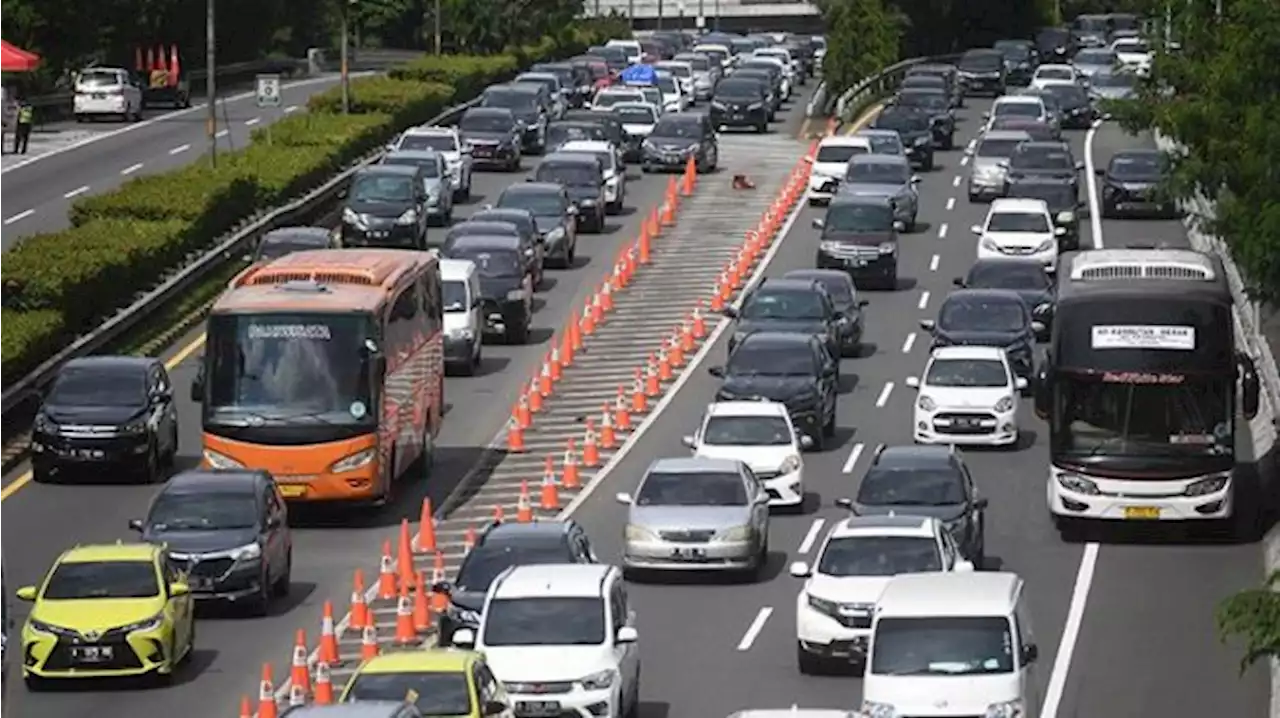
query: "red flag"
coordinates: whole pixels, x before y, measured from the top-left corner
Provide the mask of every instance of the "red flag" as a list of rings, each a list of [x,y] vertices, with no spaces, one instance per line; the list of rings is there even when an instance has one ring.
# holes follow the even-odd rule
[[[157,63],[155,69],[166,71],[166,66],[165,53],[162,46],[157,46],[156,53]]]
[[[155,63],[154,54],[152,49],[148,48],[146,52],[146,64],[145,71],[148,73],[155,69]]]
[[[139,74],[147,70],[143,63],[143,54],[140,46],[135,46],[135,69]]]
[[[176,87],[178,83],[180,74],[180,64],[177,44],[171,45],[169,74],[168,79],[170,87]]]

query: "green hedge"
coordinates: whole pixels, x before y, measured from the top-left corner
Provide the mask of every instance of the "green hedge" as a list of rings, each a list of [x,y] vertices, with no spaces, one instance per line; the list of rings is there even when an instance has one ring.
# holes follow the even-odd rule
[[[55,352],[70,339],[89,330],[200,251],[257,214],[301,196],[374,151],[406,127],[426,123],[449,107],[478,95],[487,85],[508,80],[528,64],[571,56],[594,44],[629,33],[626,23],[603,19],[567,27],[556,36],[490,56],[425,56],[392,70],[388,76],[357,78],[350,83],[350,114],[341,114],[341,89],[336,87],[309,99],[307,113],[292,116],[254,131],[247,149],[221,154],[216,169],[201,162],[159,175],[134,178],[114,191],[77,200],[70,211],[71,229],[27,238],[7,253],[0,274],[4,287],[3,377],[12,382]]]

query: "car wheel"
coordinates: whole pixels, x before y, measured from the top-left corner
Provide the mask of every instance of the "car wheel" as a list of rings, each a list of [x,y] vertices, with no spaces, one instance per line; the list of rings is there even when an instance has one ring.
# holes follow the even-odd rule
[[[291,589],[291,577],[292,555],[291,548],[285,559],[285,566],[283,574],[275,583],[272,588],[273,595],[280,598],[288,595]]]
[[[518,326],[507,328],[505,335],[506,343],[517,345],[522,345],[527,342],[529,333],[529,324],[527,319]]]
[[[148,453],[147,463],[144,469],[144,482],[149,484],[159,482],[163,477],[163,473],[161,467],[162,461],[158,446],[152,445]]]
[[[474,375],[479,364],[479,359],[478,352],[472,350],[468,359],[461,367],[460,373],[464,376],[472,376]]]
[[[768,121],[756,124],[755,131],[758,133],[763,134],[768,132]]]
[[[264,570],[264,574],[260,577],[260,586],[258,591],[250,600],[246,610],[249,615],[257,617],[264,617],[268,615],[272,596],[272,588],[269,577]]]
[[[165,468],[172,468],[175,464],[178,451],[179,441],[178,429],[177,429],[176,422],[171,430],[170,443],[170,448],[166,450],[162,458],[162,463]]]
[[[825,420],[822,430],[823,437],[832,437],[835,435],[837,427],[837,409],[834,405],[830,416]]]
[[[825,433],[820,427],[820,429],[811,433],[810,436],[813,442],[813,450],[819,452],[824,450],[826,446],[826,440]]]
[[[935,166],[935,162],[934,158],[931,154],[922,164],[922,169],[927,172],[933,170]]]
[[[968,199],[970,203],[980,203],[980,196],[974,193],[970,192],[968,195]]]
[[[814,675],[820,673],[824,667],[824,663],[820,658],[809,653],[797,642],[797,664],[799,672],[803,675]]]

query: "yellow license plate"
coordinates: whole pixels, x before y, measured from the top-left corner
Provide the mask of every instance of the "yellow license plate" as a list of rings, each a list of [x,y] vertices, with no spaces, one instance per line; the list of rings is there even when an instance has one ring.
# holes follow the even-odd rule
[[[1131,506],[1124,509],[1124,516],[1126,519],[1147,520],[1154,520],[1160,518],[1160,509],[1157,507],[1135,506]]]
[[[286,498],[298,498],[302,497],[306,494],[307,488],[305,485],[297,485],[283,484],[279,486],[281,495]]]

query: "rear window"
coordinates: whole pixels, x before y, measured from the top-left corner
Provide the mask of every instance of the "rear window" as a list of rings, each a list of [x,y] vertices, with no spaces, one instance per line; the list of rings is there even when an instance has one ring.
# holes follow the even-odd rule
[[[119,74],[113,71],[91,70],[81,73],[78,80],[79,84],[87,86],[113,86],[119,84],[121,79]]]

